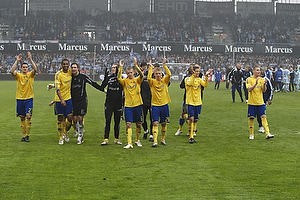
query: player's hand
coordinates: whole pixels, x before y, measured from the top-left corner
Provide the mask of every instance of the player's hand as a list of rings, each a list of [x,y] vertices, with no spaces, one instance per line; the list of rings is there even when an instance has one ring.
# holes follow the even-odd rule
[[[150,68],[151,67],[153,67],[151,58],[149,61]]]
[[[137,66],[137,60],[134,56],[133,60],[134,58],[134,65]]]
[[[256,86],[258,83],[258,79],[259,81],[260,77],[257,77],[256,82]]]
[[[106,66],[105,71],[105,77],[108,76],[108,68]]]
[[[266,78],[264,81],[264,83],[265,85],[268,81]]]
[[[29,59],[31,60],[32,58],[32,56],[30,52],[28,50],[27,54]]]
[[[49,104],[49,106],[52,106],[54,103],[54,101],[51,101]]]
[[[120,59],[119,64],[122,68],[124,66],[124,62],[125,61],[121,60]]]
[[[22,58],[22,54],[19,54],[17,57],[17,61],[20,61]]]
[[[208,76],[210,74],[210,70],[208,70],[205,74],[205,76]]]
[[[66,106],[66,102],[63,100],[62,99],[61,104],[62,106]]]
[[[51,89],[55,87],[55,85],[53,84],[48,84],[47,87],[48,92],[50,89]]]
[[[163,66],[166,62],[167,60],[164,56],[163,61]]]
[[[272,104],[272,100],[268,100],[268,104],[271,105]]]

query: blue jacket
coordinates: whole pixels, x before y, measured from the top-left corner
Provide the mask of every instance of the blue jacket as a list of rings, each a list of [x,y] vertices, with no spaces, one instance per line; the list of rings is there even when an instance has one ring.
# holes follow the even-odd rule
[[[221,81],[222,79],[222,72],[220,71],[216,71],[215,74],[215,81]]]

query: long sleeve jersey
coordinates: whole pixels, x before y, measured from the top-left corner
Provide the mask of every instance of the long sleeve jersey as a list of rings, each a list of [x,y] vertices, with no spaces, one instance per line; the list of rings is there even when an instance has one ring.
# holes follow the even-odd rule
[[[87,75],[79,73],[77,76],[73,76],[72,74],[71,90],[71,93],[72,101],[78,101],[86,98],[87,97],[86,90],[86,83],[88,83],[94,87],[95,88],[99,90],[101,90],[101,87],[89,77]]]

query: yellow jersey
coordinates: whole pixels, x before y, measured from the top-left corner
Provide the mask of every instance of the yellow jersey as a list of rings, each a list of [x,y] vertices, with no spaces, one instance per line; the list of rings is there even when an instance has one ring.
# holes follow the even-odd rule
[[[55,76],[55,89],[60,91],[62,97],[64,101],[71,99],[71,88],[72,76],[72,72],[69,68],[67,73],[64,73],[62,69],[56,73]],[[55,100],[56,102],[60,102],[60,98],[58,96],[56,91],[55,93]]]
[[[36,75],[32,72],[29,72],[25,75],[21,74],[23,73],[18,73],[13,77],[15,78],[17,82],[17,86],[16,99],[25,100],[25,99],[29,99],[34,97],[33,90],[33,84],[35,76]]]
[[[248,103],[246,104],[253,105],[263,105],[264,103],[263,96],[263,92],[262,88],[264,83],[264,79],[263,78],[259,78],[258,83],[255,88],[251,91],[249,93]],[[253,77],[253,76],[246,79],[246,88],[247,88],[255,84],[256,82],[256,78]]]
[[[120,66],[119,68],[118,75],[118,80],[123,87],[123,89],[125,97],[125,107],[135,107],[143,104],[143,103],[140,91],[140,87],[142,80],[143,82],[143,77],[139,77],[132,79],[127,79],[129,78],[123,79],[122,76],[122,68],[124,68]]]
[[[158,80],[152,78],[152,76],[153,66],[150,67],[147,78],[150,88],[152,96],[151,105],[158,106],[162,106],[167,104],[171,102],[170,97],[168,91],[168,85],[170,81],[171,73],[167,66],[165,65],[163,65],[164,68],[166,72],[166,76],[164,77],[159,81],[156,81]]]
[[[197,79],[195,76],[195,74],[191,75],[193,76],[188,77],[185,79],[186,97],[186,104],[188,105],[197,106],[202,105],[201,90],[201,86],[206,87],[208,86],[208,78],[209,77],[205,76],[205,81],[198,77]]]

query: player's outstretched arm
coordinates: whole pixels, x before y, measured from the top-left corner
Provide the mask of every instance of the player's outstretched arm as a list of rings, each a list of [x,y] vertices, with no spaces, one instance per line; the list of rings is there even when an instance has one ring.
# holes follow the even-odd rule
[[[17,67],[17,65],[20,61],[22,57],[22,56],[23,55],[19,54],[16,59],[16,60],[11,69],[11,72],[12,76],[16,76],[17,72],[15,71]]]
[[[33,70],[32,71],[33,75],[36,75],[37,69],[36,65],[32,59],[32,56],[30,52],[27,52],[28,57],[32,65]]]
[[[137,60],[138,59],[134,58],[134,66],[137,71],[139,75],[140,79],[143,79],[144,76],[142,72],[138,66],[137,64]]]
[[[125,61],[121,60],[119,62],[119,68],[117,77],[118,81],[122,84],[123,79],[122,78],[122,74],[124,62]]]

